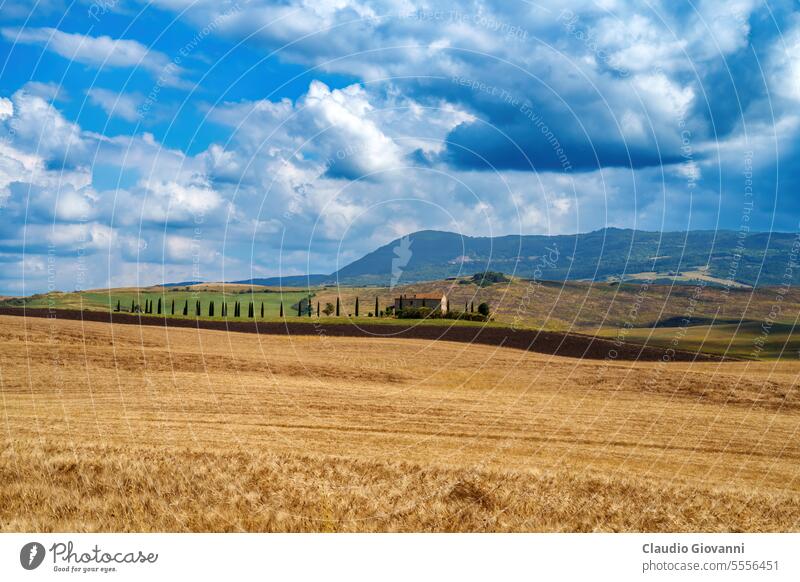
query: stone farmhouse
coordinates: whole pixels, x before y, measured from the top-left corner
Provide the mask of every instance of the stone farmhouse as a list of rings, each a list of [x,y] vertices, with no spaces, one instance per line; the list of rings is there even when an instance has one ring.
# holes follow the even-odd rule
[[[447,294],[439,293],[427,293],[425,294],[418,294],[408,295],[404,294],[394,299],[394,310],[397,311],[402,309],[417,308],[428,308],[435,311],[439,310],[443,312],[447,312],[449,308]]]

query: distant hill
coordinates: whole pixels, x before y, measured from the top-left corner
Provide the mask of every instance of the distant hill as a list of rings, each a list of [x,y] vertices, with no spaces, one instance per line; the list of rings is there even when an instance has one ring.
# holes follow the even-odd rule
[[[167,288],[186,286],[190,286],[200,284],[204,282],[200,281],[183,281],[185,282],[166,283],[160,286]]]
[[[443,231],[420,231],[390,242],[332,274],[249,280],[240,283],[293,286],[334,282],[353,285],[392,285],[467,276],[488,270],[543,280],[585,280],[606,281],[644,279],[662,283],[685,283],[701,279],[712,285],[722,286],[731,280],[740,286],[800,284],[800,268],[791,268],[792,247],[798,236],[790,233],[754,233],[745,235],[735,231],[650,232],[627,229],[608,228],[588,233],[572,235],[511,235],[495,237],[471,237]]]
[[[257,285],[281,287],[311,287],[321,285],[332,279],[332,275],[314,274],[309,275],[304,275],[277,277],[261,278],[256,278],[229,282],[234,284]]]

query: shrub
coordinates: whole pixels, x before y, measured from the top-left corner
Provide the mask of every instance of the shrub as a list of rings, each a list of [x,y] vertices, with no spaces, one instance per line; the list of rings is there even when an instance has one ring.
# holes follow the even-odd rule
[[[486,271],[486,272],[473,274],[470,281],[482,287],[489,286],[496,283],[508,282],[509,280],[502,272]]]
[[[484,317],[488,317],[490,313],[490,308],[488,303],[484,302],[483,302],[479,304],[478,309],[478,313],[484,316]]]
[[[330,316],[335,310],[335,308],[333,304],[329,302],[327,302],[324,309],[322,311],[326,316]]]
[[[453,319],[467,321],[474,321],[483,322],[488,321],[488,318],[478,313],[462,312],[452,312],[444,316],[448,319]]]
[[[432,312],[431,308],[424,307],[422,308],[407,308],[399,309],[396,314],[396,317],[402,319],[422,319],[431,316]]]
[[[452,319],[456,320],[484,322],[489,320],[488,316],[478,313],[451,311],[444,313],[438,310],[434,310],[427,308],[405,308],[396,312],[395,316],[400,319]]]

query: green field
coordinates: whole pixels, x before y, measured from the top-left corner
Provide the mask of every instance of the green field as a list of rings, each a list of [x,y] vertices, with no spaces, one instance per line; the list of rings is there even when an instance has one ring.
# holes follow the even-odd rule
[[[36,308],[75,309],[107,311],[116,309],[118,301],[122,312],[131,312],[132,305],[139,305],[143,311],[146,302],[150,301],[153,305],[152,315],[157,315],[158,301],[162,301],[161,315],[172,316],[174,302],[174,316],[183,317],[184,306],[188,306],[188,317],[196,318],[196,301],[200,302],[202,319],[221,319],[222,305],[227,304],[228,318],[232,318],[234,313],[234,303],[238,301],[241,305],[241,315],[244,319],[247,315],[249,301],[255,303],[255,316],[261,318],[261,305],[264,305],[264,319],[279,317],[281,302],[286,316],[297,315],[297,304],[300,300],[309,297],[308,293],[299,291],[279,292],[265,292],[225,293],[218,291],[205,291],[139,290],[90,291],[78,293],[52,293],[45,295],[36,295],[23,299],[14,299],[4,302],[5,305]],[[216,313],[213,318],[208,317],[210,305],[213,301]]]

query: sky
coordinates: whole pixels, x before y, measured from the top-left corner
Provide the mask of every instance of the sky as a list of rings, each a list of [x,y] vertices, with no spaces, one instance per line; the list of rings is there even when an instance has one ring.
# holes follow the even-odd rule
[[[744,231],[798,231],[800,219],[800,16],[795,2],[719,1],[682,2],[566,1],[543,3],[510,0],[448,2],[321,0],[292,1],[244,0],[0,0],[0,294],[14,295],[195,280],[214,281],[312,273],[330,273],[379,246],[416,230],[439,229],[475,236],[578,233],[611,227],[664,231],[723,228]]]

